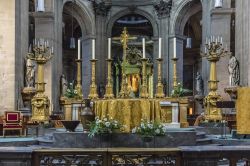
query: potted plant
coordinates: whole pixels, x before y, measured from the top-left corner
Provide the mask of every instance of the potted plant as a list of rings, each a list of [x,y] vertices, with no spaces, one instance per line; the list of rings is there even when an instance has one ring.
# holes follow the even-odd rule
[[[144,142],[148,142],[152,141],[153,137],[156,136],[161,136],[165,135],[166,132],[165,129],[164,125],[159,122],[150,121],[144,120],[142,119],[140,124],[139,126],[132,129],[132,133],[134,133],[139,134]]]
[[[73,83],[70,83],[64,95],[69,98],[73,98],[77,96],[78,96],[78,94],[77,90],[74,89]]]
[[[116,131],[120,131],[122,130],[124,126],[119,122],[111,117],[107,116],[100,119],[99,117],[96,117],[94,121],[90,123],[90,127],[88,136],[91,138],[98,134],[103,135],[107,135],[115,132]]]

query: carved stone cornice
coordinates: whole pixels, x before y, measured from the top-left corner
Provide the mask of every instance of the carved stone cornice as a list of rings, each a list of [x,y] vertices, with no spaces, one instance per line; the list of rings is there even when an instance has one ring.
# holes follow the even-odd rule
[[[107,16],[109,11],[111,7],[112,6],[108,3],[106,3],[103,1],[99,3],[95,1],[93,3],[94,10],[96,15],[105,16]]]
[[[157,12],[158,17],[161,18],[165,18],[170,16],[170,14],[172,6],[172,0],[160,0],[160,1],[159,3],[154,5],[154,7]]]

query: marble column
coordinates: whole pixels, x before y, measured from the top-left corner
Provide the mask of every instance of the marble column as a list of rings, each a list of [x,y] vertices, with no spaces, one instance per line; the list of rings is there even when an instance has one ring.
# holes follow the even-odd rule
[[[15,66],[15,34],[15,26],[16,16],[15,18],[16,11],[15,13],[16,1],[14,0],[10,0],[6,1],[0,1],[0,34],[1,38],[0,53],[0,59],[2,63],[1,62],[0,69],[0,78],[1,76],[0,83],[0,109],[2,115],[4,111],[9,110],[15,110],[16,106],[16,100],[17,100],[15,91],[16,87],[15,86],[16,82],[15,77],[16,79]]]
[[[169,54],[169,17],[165,16],[167,17],[161,18],[159,18],[159,24],[160,22],[159,31],[159,37],[163,38],[162,39],[162,56],[163,60],[162,67],[162,77],[164,81],[164,77],[166,80],[170,80],[170,68],[171,54]],[[171,87],[170,82],[167,81],[167,87]],[[155,60],[157,57],[158,59],[158,52],[157,50],[157,54],[154,55]],[[157,76],[157,71],[158,70],[154,70],[154,75]],[[154,79],[154,83],[157,84],[157,77]],[[167,95],[169,95],[170,94],[168,90],[170,88],[167,88]],[[158,51],[158,46],[157,49]]]
[[[85,50],[83,51],[82,52],[82,79],[83,97],[86,98],[87,98],[89,94],[91,79],[91,65],[90,60],[92,57],[91,49],[92,47],[92,39],[96,37],[92,36],[84,36],[82,42],[82,50]],[[99,63],[98,61],[97,63]]]
[[[100,84],[106,85],[107,69],[106,59],[108,58],[107,51],[107,46],[108,48],[107,41],[107,37],[105,33],[106,27],[105,20],[106,22],[106,16],[104,15],[97,15],[96,18],[96,59],[98,59],[96,70],[96,80],[97,86],[98,88]]]
[[[250,78],[250,67],[249,63],[250,49],[249,43],[250,37],[250,16],[249,18],[250,12],[250,1],[235,1],[236,3],[236,20],[235,43],[236,41],[235,50],[235,57],[239,59],[240,67],[240,84],[243,86],[249,86]]]

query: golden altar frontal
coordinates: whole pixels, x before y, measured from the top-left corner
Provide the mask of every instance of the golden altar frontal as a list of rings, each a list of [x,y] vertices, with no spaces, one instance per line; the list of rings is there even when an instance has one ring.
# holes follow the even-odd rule
[[[240,134],[250,134],[250,130],[249,125],[250,127],[250,120],[249,122],[250,116],[250,111],[249,113],[250,105],[250,99],[249,95],[250,91],[250,88],[246,87],[242,87],[237,89],[237,93],[236,108],[237,114],[236,112],[237,133]]]
[[[188,127],[187,118],[186,119],[187,112],[187,108],[188,104],[186,99],[181,99],[181,101],[174,98],[160,99],[141,99],[117,99],[99,100],[95,100],[94,103],[95,116],[97,116],[101,118],[109,116],[127,126],[125,132],[131,131],[135,127],[140,125],[141,119],[151,120],[158,121],[164,123],[172,123],[172,106],[166,107],[161,107],[160,104],[161,101],[180,102],[180,116],[179,114],[180,119],[181,127]]]

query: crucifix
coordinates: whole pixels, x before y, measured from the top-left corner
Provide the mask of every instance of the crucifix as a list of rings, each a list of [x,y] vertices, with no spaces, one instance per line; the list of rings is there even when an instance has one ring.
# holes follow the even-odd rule
[[[124,68],[127,52],[128,44],[128,40],[137,39],[136,37],[130,37],[129,35],[126,27],[125,26],[120,37],[115,37],[112,39],[116,40],[120,40],[121,44],[122,42],[123,50],[123,54],[122,71],[122,82],[121,89],[119,95],[120,98],[127,98],[129,97],[129,93],[127,81],[126,82],[127,78],[125,77],[127,77],[124,70],[125,70]]]
[[[121,35],[119,36],[121,37],[115,37],[112,39],[116,40],[120,40],[121,44],[122,42],[123,50],[123,60],[127,59],[126,58],[126,54],[127,55],[126,51],[128,47],[128,41],[130,40],[134,40],[138,38],[136,37],[130,37],[130,35],[129,35],[126,27],[124,27],[124,28]]]

